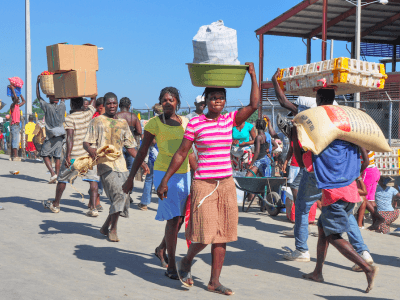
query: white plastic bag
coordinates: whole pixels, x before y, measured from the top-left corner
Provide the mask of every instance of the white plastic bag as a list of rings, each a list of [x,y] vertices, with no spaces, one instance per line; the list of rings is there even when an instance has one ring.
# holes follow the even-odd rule
[[[209,25],[201,26],[197,34],[194,36],[193,41],[194,56],[193,63],[210,64],[216,64],[239,65],[238,57],[237,36],[236,30],[224,26],[223,20],[220,20]]]

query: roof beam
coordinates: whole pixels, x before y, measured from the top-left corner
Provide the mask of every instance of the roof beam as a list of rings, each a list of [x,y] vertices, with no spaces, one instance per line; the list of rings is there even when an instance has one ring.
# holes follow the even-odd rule
[[[400,18],[400,13],[397,13],[391,17],[373,26],[367,29],[361,33],[361,37],[363,37],[369,35],[374,32],[392,23]]]
[[[256,30],[256,35],[261,35],[267,33],[267,32],[296,14],[311,5],[317,2],[319,0],[304,0],[297,5],[293,7],[289,10],[273,20]]]

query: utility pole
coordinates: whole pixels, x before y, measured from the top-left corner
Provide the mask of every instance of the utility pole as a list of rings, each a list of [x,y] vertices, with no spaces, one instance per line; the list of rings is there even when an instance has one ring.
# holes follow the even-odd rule
[[[356,60],[360,60],[360,52],[361,28],[361,0],[357,0],[356,19],[355,39],[355,58]],[[358,92],[359,93],[354,93],[354,99],[356,106],[356,108],[360,108],[360,93]]]
[[[30,27],[30,2],[29,0],[25,0],[26,10],[25,21],[26,33],[25,31],[26,47],[26,78],[25,76],[26,91],[25,100],[26,98],[25,112],[26,122],[28,121],[28,117],[32,114],[32,85],[31,62],[31,50]]]

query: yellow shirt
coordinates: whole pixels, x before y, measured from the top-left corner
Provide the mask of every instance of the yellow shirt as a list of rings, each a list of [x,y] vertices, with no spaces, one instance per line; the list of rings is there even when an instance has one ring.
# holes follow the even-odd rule
[[[186,127],[189,121],[186,117],[180,117],[182,121],[182,126],[173,126],[167,125],[162,123],[159,117],[152,117],[145,126],[144,130],[154,135],[156,140],[159,151],[157,158],[154,165],[154,170],[163,171],[167,171],[173,156],[181,145]],[[183,174],[189,172],[189,165],[188,156],[183,163],[176,173]],[[191,149],[189,153],[193,152]]]
[[[33,133],[35,129],[36,125],[34,122],[28,122],[25,126],[25,134],[28,135],[27,142],[32,142],[34,136]]]
[[[114,119],[108,118],[104,115],[100,115],[90,121],[84,141],[91,144],[98,149],[106,145],[114,145],[118,151],[123,151],[123,147],[130,148],[135,148],[137,145],[129,128],[127,121],[123,119]],[[122,153],[121,156],[116,160],[111,162],[107,162],[103,164],[99,164],[97,168],[99,176],[111,170],[117,172],[127,172],[126,162]]]

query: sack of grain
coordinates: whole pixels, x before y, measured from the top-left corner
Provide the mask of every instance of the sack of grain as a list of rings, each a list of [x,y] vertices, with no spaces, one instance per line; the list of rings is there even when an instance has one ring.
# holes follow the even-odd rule
[[[194,58],[192,63],[199,64],[216,64],[237,65],[241,64],[238,60],[237,34],[236,30],[224,26],[223,20],[220,20],[209,25],[201,26],[199,30],[193,39]]]
[[[339,106],[327,105],[309,109],[297,115],[293,120],[297,128],[298,136],[304,150],[310,150],[315,154],[319,154],[332,142],[336,139],[344,140],[365,148],[371,151],[382,152],[390,152],[391,149],[386,140],[384,135],[379,127],[376,123],[369,115],[362,111],[348,106]]]

